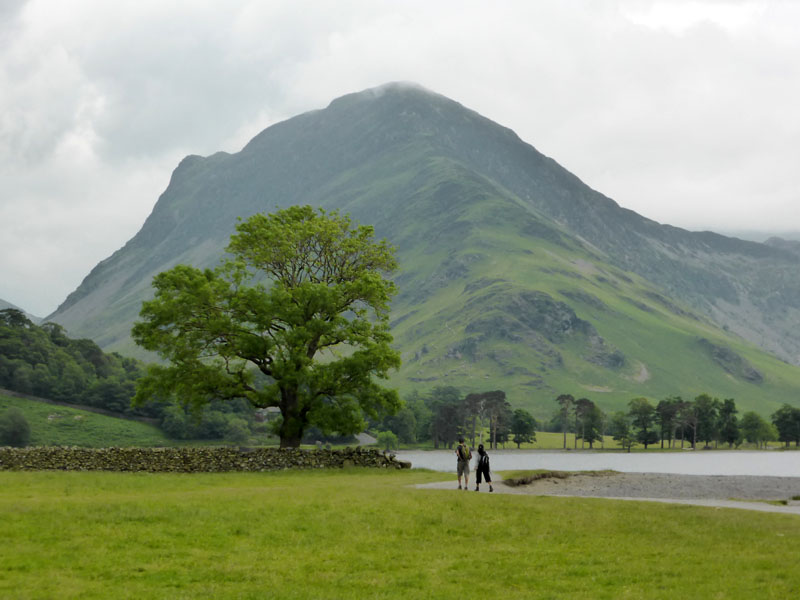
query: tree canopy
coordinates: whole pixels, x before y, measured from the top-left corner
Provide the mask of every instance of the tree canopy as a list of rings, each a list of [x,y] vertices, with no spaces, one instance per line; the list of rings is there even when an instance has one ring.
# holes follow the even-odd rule
[[[0,414],[0,446],[4,445],[22,447],[26,446],[30,440],[30,427],[23,413],[17,407],[12,407]]]
[[[135,381],[141,376],[142,366],[138,361],[114,353],[106,354],[90,339],[70,339],[61,325],[49,322],[37,326],[17,309],[0,309],[0,387],[24,394],[33,395],[58,401],[85,405],[126,414],[137,413],[153,416],[157,408],[152,406],[132,410],[130,402],[134,395]]]
[[[631,416],[632,425],[636,431],[636,440],[643,445],[647,449],[648,445],[655,443],[658,439],[658,434],[653,429],[655,421],[655,409],[647,399],[642,397],[632,399],[629,403],[629,413]]]
[[[778,439],[787,445],[788,447],[791,441],[795,441],[796,446],[800,446],[800,408],[792,407],[785,403],[783,406],[773,413],[772,418],[773,423],[778,432]]]
[[[239,223],[227,249],[231,256],[214,270],[179,265],[154,277],[155,299],[145,302],[132,332],[135,343],[158,354],[170,364],[152,366],[138,387],[136,401],[173,395],[183,402],[202,406],[213,399],[247,398],[255,407],[279,407],[282,417],[278,432],[282,447],[299,446],[305,428],[313,424],[325,432],[354,433],[364,426],[363,416],[396,411],[400,401],[395,391],[383,388],[375,381],[400,365],[399,353],[392,349],[388,323],[389,303],[396,290],[388,276],[396,267],[393,249],[385,241],[375,242],[372,227],[353,225],[348,217],[307,206],[287,208],[268,215],[257,214]]]
[[[513,412],[511,424],[511,431],[514,436],[514,441],[519,449],[522,443],[530,443],[536,440],[536,434],[535,430],[538,424],[535,418],[528,412],[523,409],[517,409]]]

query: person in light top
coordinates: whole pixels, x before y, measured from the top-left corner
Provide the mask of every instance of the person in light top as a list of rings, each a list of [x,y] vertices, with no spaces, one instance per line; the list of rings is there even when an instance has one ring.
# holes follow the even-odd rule
[[[464,476],[464,484],[463,489],[468,490],[469,469],[469,463],[472,457],[471,450],[465,443],[464,438],[459,438],[459,442],[455,451],[457,459],[458,490],[462,489],[461,481]]]

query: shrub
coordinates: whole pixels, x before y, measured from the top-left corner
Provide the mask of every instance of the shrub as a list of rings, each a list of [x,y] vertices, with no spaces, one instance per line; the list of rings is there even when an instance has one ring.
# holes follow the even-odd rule
[[[250,437],[250,430],[247,421],[241,418],[234,417],[229,419],[224,434],[224,439],[227,441],[239,444],[247,443]]]
[[[389,431],[378,432],[377,439],[377,443],[379,447],[388,450],[393,450],[398,448],[398,437],[393,432]]]
[[[29,443],[30,439],[30,427],[23,413],[17,407],[10,407],[7,411],[0,416],[0,445],[23,447]]]

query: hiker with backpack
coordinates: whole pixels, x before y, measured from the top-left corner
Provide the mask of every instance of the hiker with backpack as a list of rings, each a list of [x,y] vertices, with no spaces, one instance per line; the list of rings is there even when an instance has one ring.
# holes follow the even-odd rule
[[[472,457],[471,450],[465,443],[464,438],[459,438],[459,442],[455,451],[457,458],[458,490],[462,489],[461,481],[464,476],[464,484],[463,489],[468,490],[469,468],[469,463]]]
[[[487,483],[489,484],[489,491],[493,492],[492,482],[490,474],[489,457],[484,448],[483,444],[479,444],[478,449],[478,457],[476,465],[476,474],[477,480],[475,491],[479,491],[482,475]]]

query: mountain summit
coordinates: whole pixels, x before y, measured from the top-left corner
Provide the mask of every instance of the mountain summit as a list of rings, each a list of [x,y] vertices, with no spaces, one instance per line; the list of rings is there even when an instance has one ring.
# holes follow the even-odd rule
[[[452,100],[412,84],[394,83],[337,98],[325,109],[308,112],[272,126],[257,135],[238,153],[184,158],[140,231],[120,250],[97,266],[49,318],[113,351],[135,352],[128,333],[155,274],[179,263],[213,267],[221,257],[237,219],[299,203],[347,212],[361,224],[371,224],[398,248],[400,293],[393,307],[393,329],[405,363],[395,382],[402,390],[454,384],[466,390],[505,389],[516,404],[545,407],[560,392],[601,395],[617,406],[636,395],[696,394],[703,391],[736,397],[742,406],[757,405],[767,393],[773,402],[789,397],[800,371],[756,350],[754,344],[785,361],[800,362],[800,276],[797,252],[777,244],[767,245],[662,225],[616,205],[507,129]]]

